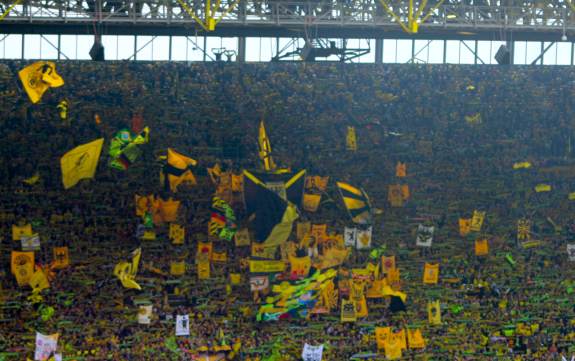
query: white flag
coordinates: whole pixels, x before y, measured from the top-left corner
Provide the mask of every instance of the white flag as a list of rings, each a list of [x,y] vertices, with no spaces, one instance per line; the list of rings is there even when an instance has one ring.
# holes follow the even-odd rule
[[[176,320],[176,336],[186,336],[190,335],[189,326],[189,315],[177,315]]]
[[[371,248],[372,234],[372,227],[370,227],[366,229],[357,229],[356,248],[358,250],[369,249]]]
[[[59,335],[58,333],[50,335],[44,335],[38,332],[36,334],[36,346],[34,360],[38,360],[43,361],[47,360],[52,354],[56,352],[57,347],[57,343]]]
[[[420,224],[418,226],[416,240],[416,245],[422,247],[431,247],[433,239],[434,230],[434,226],[425,226]]]
[[[140,307],[139,305],[138,322],[140,324],[149,324],[151,323],[152,311],[152,305],[141,305]]]
[[[302,353],[302,357],[304,361],[322,361],[323,345],[324,344],[317,346],[312,346],[306,343],[304,346]]]
[[[570,261],[575,261],[575,244],[568,244],[567,247],[567,253]]]
[[[358,229],[354,228],[345,227],[344,234],[344,243],[346,247],[355,247],[356,243],[357,235],[357,230]]]

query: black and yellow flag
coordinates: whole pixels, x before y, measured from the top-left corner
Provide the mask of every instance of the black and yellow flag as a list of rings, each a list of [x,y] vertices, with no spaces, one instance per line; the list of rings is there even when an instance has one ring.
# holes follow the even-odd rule
[[[337,182],[337,185],[340,192],[346,208],[348,211],[354,223],[363,224],[371,224],[372,220],[372,211],[368,196],[363,190],[342,182]]]
[[[260,121],[258,141],[259,147],[259,158],[263,161],[264,169],[266,171],[276,170],[276,166],[271,155],[272,150],[271,149],[271,145],[268,137],[267,136],[263,120]]]
[[[274,188],[270,189],[270,182],[262,181],[269,178],[263,177],[260,179],[248,171],[244,171],[245,179],[244,192],[246,207],[246,213],[248,216],[255,215],[254,223],[255,233],[255,241],[270,246],[283,244],[287,240],[292,229],[292,224],[298,217],[297,206],[291,201],[301,202],[301,198],[303,191],[304,170],[287,180],[287,182],[281,181],[272,183],[277,189]],[[269,174],[275,179],[276,174]],[[281,193],[284,197],[280,196]]]
[[[24,88],[32,103],[38,103],[47,89],[59,87],[64,85],[64,81],[56,71],[55,63],[47,61],[38,61],[20,70],[18,74]]]
[[[60,162],[61,164],[62,180],[64,188],[68,189],[74,186],[82,179],[94,177],[99,160],[104,139],[101,138],[79,146],[75,148],[63,155]]]
[[[167,189],[169,189],[173,192],[176,192],[179,185],[183,183],[187,183],[191,185],[196,185],[196,179],[191,169],[197,165],[197,161],[189,157],[183,155],[168,147],[167,162],[163,169],[164,181]]]

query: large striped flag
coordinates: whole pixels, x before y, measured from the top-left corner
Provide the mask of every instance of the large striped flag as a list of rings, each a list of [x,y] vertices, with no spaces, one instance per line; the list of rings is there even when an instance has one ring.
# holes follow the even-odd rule
[[[354,223],[363,224],[372,224],[372,212],[370,203],[367,195],[364,190],[342,182],[336,182],[346,208],[348,211]]]

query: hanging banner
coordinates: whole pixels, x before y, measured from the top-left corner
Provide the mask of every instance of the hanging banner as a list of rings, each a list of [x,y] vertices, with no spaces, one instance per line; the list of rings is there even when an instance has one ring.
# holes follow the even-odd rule
[[[356,244],[356,249],[359,250],[369,249],[371,248],[372,238],[372,227],[370,227],[366,229],[357,229]]]
[[[153,310],[153,306],[151,305],[141,305],[139,306],[138,319],[138,324],[150,324]]]
[[[355,247],[357,238],[357,230],[358,229],[354,228],[345,227],[344,234],[344,243],[346,247]]]
[[[487,239],[479,239],[475,241],[475,255],[478,256],[484,256],[488,255],[489,249],[488,243]]]
[[[483,224],[486,212],[484,211],[480,211],[474,210],[473,215],[471,221],[470,230],[473,232],[480,232]]]
[[[568,244],[567,247],[567,253],[570,261],[575,261],[575,244]]]
[[[235,246],[238,247],[249,246],[251,242],[250,237],[249,230],[246,228],[242,228],[244,229],[240,229],[234,234]]]
[[[439,276],[439,264],[434,264],[426,263],[424,268],[423,283],[426,284],[437,284]]]
[[[23,251],[39,251],[41,246],[40,245],[40,238],[38,233],[34,233],[34,234],[28,236],[26,235],[22,235],[21,238],[21,246]]]
[[[189,315],[177,315],[176,320],[176,328],[175,332],[176,336],[189,336],[190,334]]]
[[[268,276],[254,276],[250,277],[250,289],[252,292],[255,291],[259,291],[267,289],[269,286],[269,280]]]
[[[197,264],[197,267],[198,279],[202,280],[209,279],[210,277],[210,264],[209,260],[199,260]]]
[[[318,346],[312,346],[306,343],[304,346],[302,353],[302,357],[303,361],[322,361],[323,348],[323,344]]]
[[[354,302],[350,300],[341,299],[341,322],[355,322],[357,318],[356,317],[356,308]]]
[[[416,246],[423,247],[431,247],[433,239],[434,230],[434,226],[425,226],[420,224],[418,226],[416,240]]]
[[[58,339],[59,335],[58,333],[49,335],[44,335],[36,331],[36,339],[35,344],[36,346],[35,351],[34,360],[38,360],[43,361],[47,360],[52,354],[56,352]]]

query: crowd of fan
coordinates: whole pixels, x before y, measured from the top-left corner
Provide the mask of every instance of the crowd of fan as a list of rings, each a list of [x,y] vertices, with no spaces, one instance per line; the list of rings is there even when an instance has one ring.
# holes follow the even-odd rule
[[[0,246],[1,252],[0,351],[31,357],[35,332],[60,333],[60,346],[66,358],[92,360],[156,360],[189,359],[188,350],[220,342],[241,343],[240,360],[261,360],[277,349],[284,360],[299,360],[303,343],[326,344],[325,360],[343,360],[358,352],[375,351],[373,325],[421,325],[428,347],[423,351],[404,353],[405,359],[460,360],[554,360],[574,352],[575,311],[572,287],[573,273],[565,247],[573,237],[573,202],[567,198],[573,187],[573,123],[575,69],[559,67],[532,67],[315,64],[121,63],[66,62],[57,64],[66,86],[49,90],[39,105],[30,105],[15,76],[25,63],[11,62],[0,64]],[[395,254],[402,273],[402,290],[408,294],[407,312],[392,315],[380,302],[369,303],[369,317],[354,324],[340,324],[338,313],[299,321],[255,322],[255,305],[239,260],[250,252],[227,244],[228,264],[213,266],[211,281],[198,281],[193,266],[196,242],[206,238],[212,187],[204,168],[219,162],[237,171],[261,167],[257,152],[258,123],[264,118],[277,164],[347,182],[363,187],[380,213],[375,216],[373,246],[386,245],[386,254]],[[188,234],[185,248],[172,246],[166,239],[166,229],[158,228],[158,241],[142,242],[141,292],[124,289],[112,274],[113,266],[141,243],[134,235],[139,220],[134,214],[134,194],[167,194],[158,180],[161,164],[157,159],[169,146],[198,160],[198,186],[180,190],[174,195],[185,204],[179,216]],[[118,129],[129,128],[134,114],[141,114],[152,132],[143,154],[127,172],[108,168],[105,149],[95,179],[63,191],[58,160],[67,150],[100,137],[110,138]],[[52,246],[69,245],[73,266],[58,273],[42,301],[56,310],[49,320],[40,319],[38,305],[28,301],[29,289],[19,288],[10,272],[10,251],[20,246],[9,237],[12,224],[29,221],[42,237],[42,251],[36,254],[36,263],[49,264]],[[478,259],[473,253],[473,241],[459,236],[457,219],[470,216],[474,209],[487,211],[483,234],[490,239],[490,256]],[[302,212],[301,219],[323,224],[340,233],[350,223],[333,186],[317,213]],[[387,202],[387,186],[395,183],[395,163],[407,162],[411,198],[403,208],[391,208]],[[535,237],[543,243],[537,248],[523,249],[515,242],[517,219],[533,219]],[[415,229],[420,221],[437,226],[433,246],[428,251],[415,247]],[[423,288],[421,280],[423,262],[440,262],[442,279],[458,279]],[[497,337],[506,326],[525,319],[540,326],[533,336]],[[152,267],[168,272],[170,260],[180,259],[184,253],[190,269],[175,287],[177,277],[152,273]],[[150,326],[136,324],[137,300],[152,299],[155,319]],[[442,301],[443,325],[427,326],[426,303],[432,296]],[[192,336],[173,339],[175,314],[190,313]],[[346,150],[346,127],[356,127],[358,148],[354,153]],[[368,259],[368,253],[355,251],[345,267],[362,267]],[[243,272],[243,284],[227,289],[229,272]],[[62,121],[55,107],[64,98],[69,103],[68,120]],[[536,193],[533,187],[540,182],[552,185],[552,192]],[[41,181],[29,187],[21,181],[38,172]],[[532,169],[516,171],[513,163],[531,161]],[[511,252],[517,264],[514,268],[503,256]],[[179,304],[173,305],[174,293],[180,293]]]

